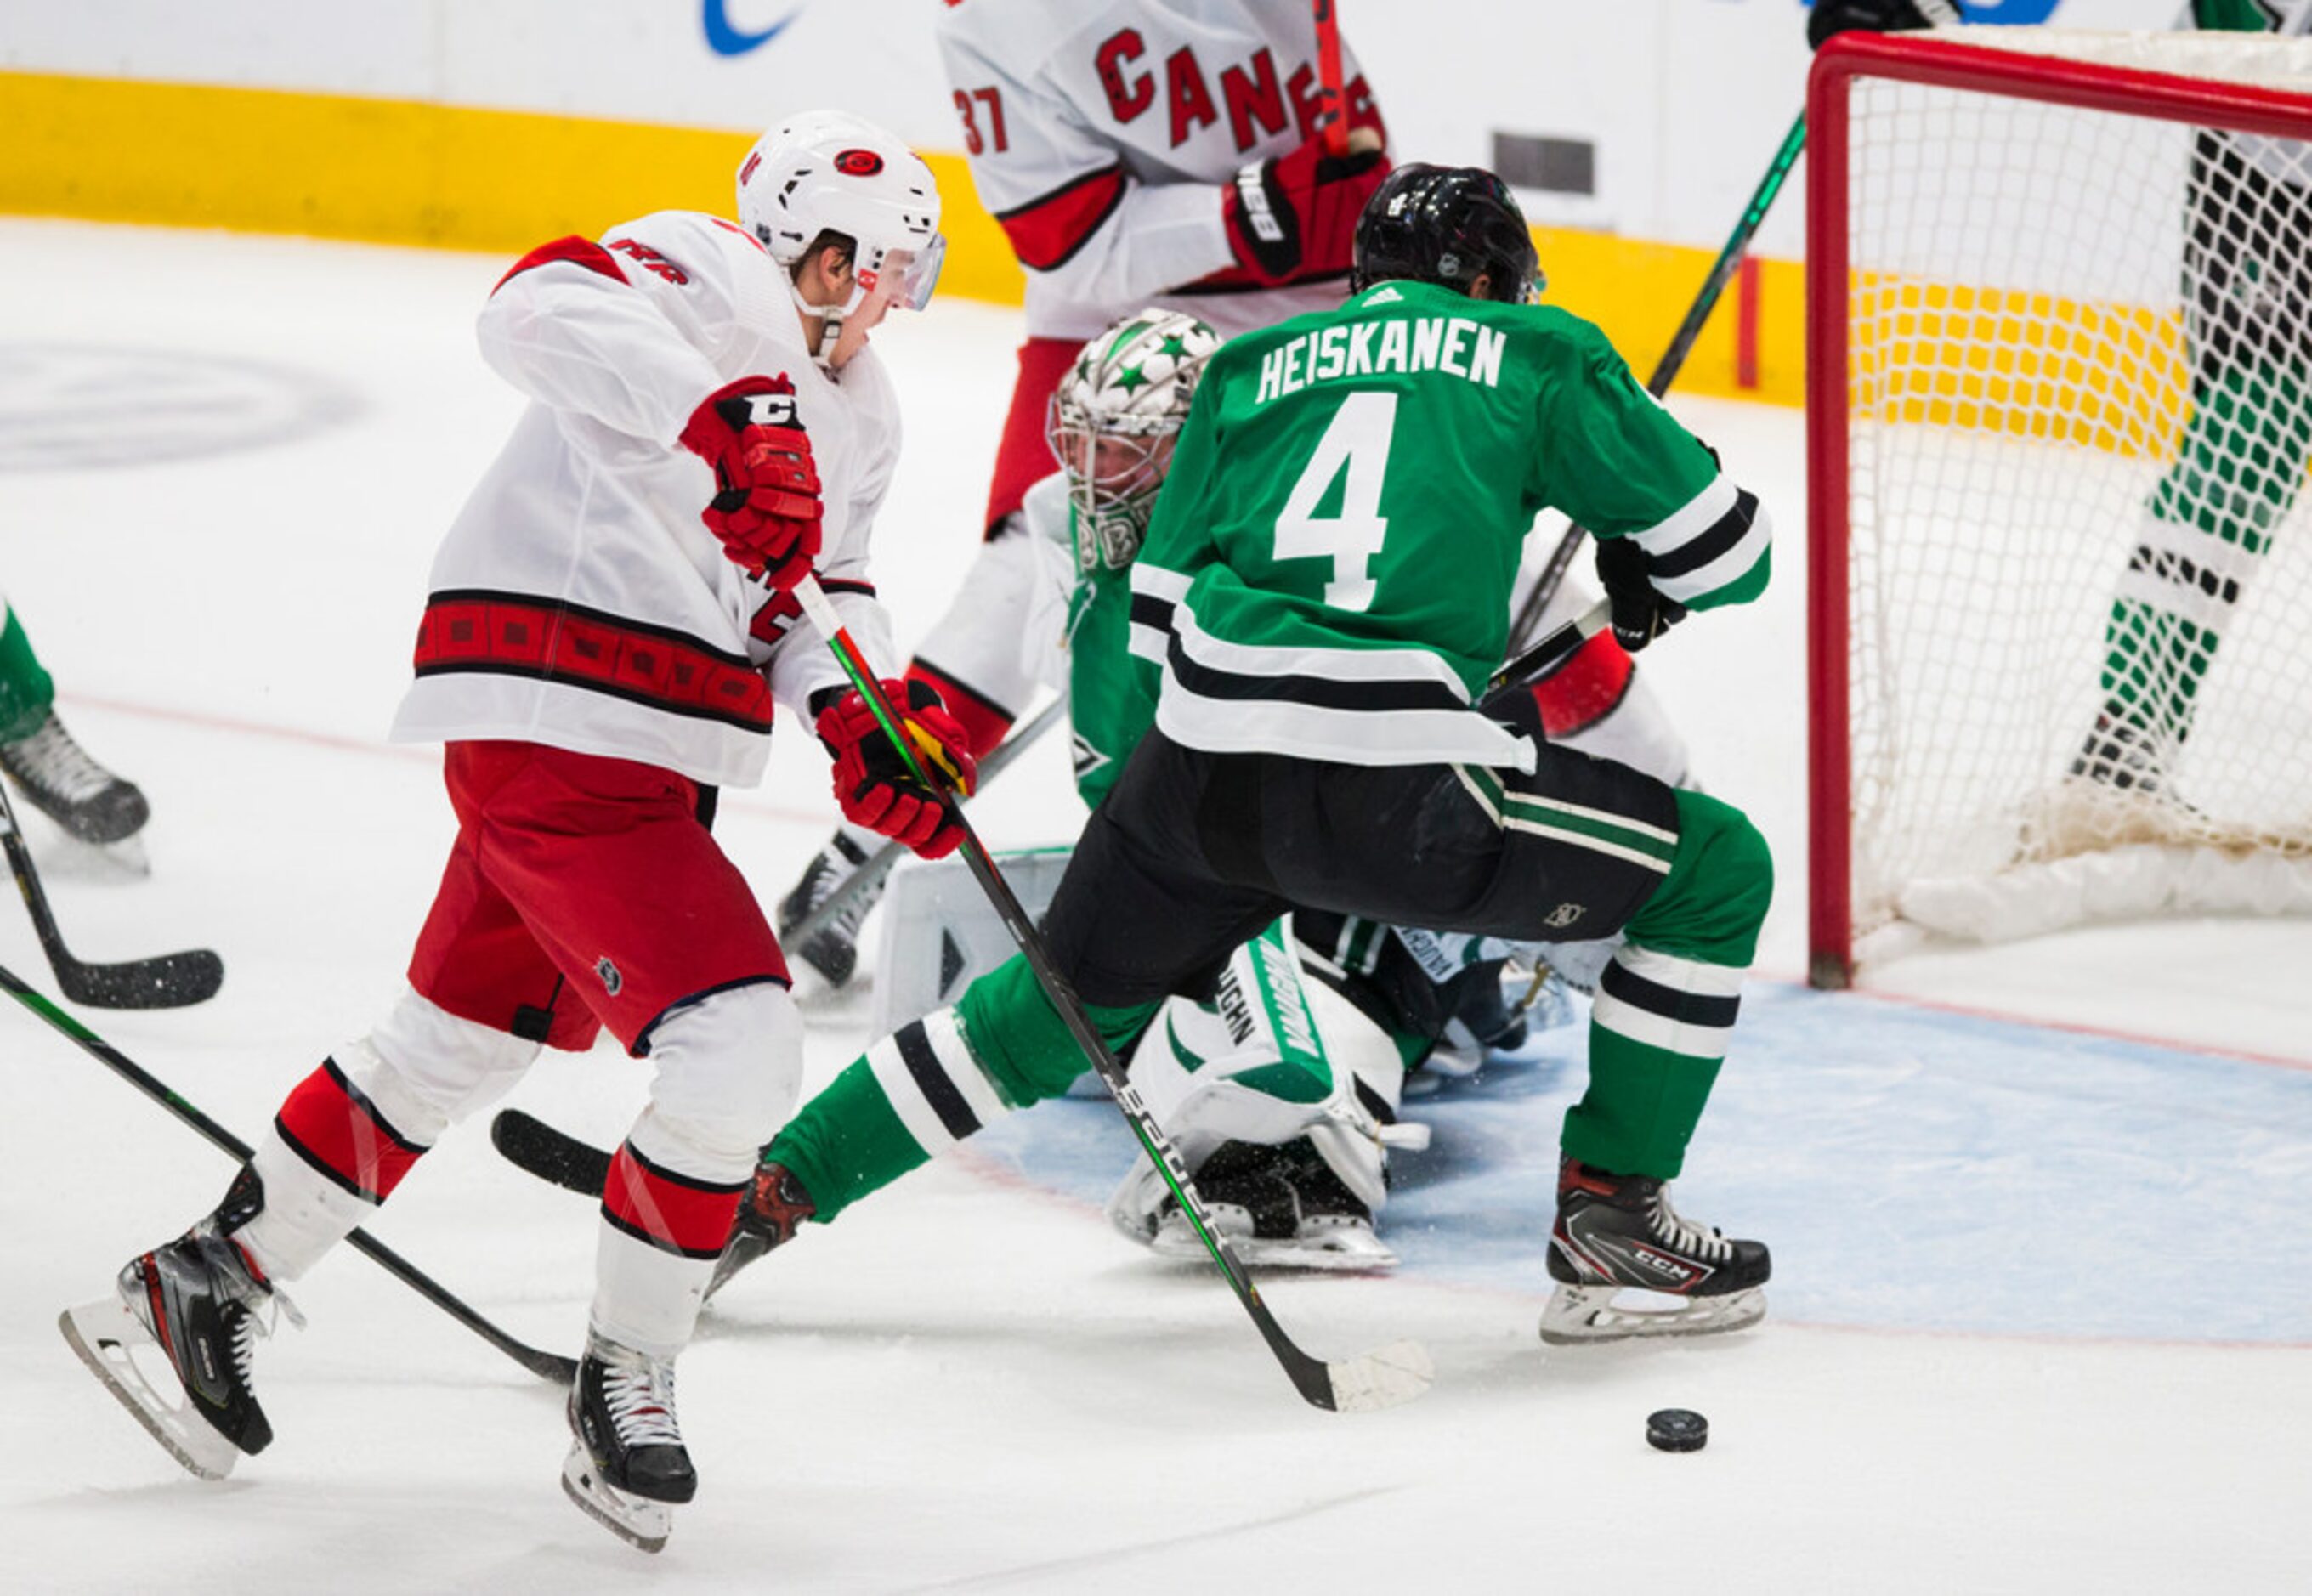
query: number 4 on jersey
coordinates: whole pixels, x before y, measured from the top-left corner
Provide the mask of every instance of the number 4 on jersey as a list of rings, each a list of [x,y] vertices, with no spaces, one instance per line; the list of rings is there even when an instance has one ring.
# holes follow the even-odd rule
[[[1324,603],[1336,609],[1363,613],[1373,602],[1377,586],[1369,566],[1382,547],[1388,524],[1379,507],[1392,440],[1397,396],[1391,393],[1352,392],[1336,413],[1292,489],[1274,528],[1274,556],[1277,561],[1329,556],[1335,566],[1323,593]],[[1317,510],[1345,467],[1345,480],[1335,513],[1320,518]]]

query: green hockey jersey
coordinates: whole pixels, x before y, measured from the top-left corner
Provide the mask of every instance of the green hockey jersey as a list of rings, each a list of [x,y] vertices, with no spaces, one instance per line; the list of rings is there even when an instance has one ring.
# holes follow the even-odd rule
[[[1341,307],[1232,339],[1213,356],[1197,392],[1132,579],[1130,645],[1157,703],[1155,723],[1178,743],[1213,752],[1272,751],[1326,761],[1391,764],[1458,762],[1532,769],[1532,746],[1471,707],[1504,651],[1511,593],[1525,537],[1538,510],[1559,508],[1600,537],[1634,537],[1661,592],[1695,609],[1746,600],[1762,591],[1769,573],[1769,526],[1756,500],[1721,474],[1714,456],[1649,396],[1597,327],[1556,308],[1480,302],[1433,285],[1399,282],[1374,285]]]

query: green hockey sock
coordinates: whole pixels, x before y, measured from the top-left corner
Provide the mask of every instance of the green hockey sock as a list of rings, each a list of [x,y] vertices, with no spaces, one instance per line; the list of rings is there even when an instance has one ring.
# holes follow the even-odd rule
[[[826,1223],[852,1203],[910,1172],[1005,1113],[1063,1092],[1090,1065],[1020,956],[972,983],[955,1007],[935,1012],[878,1042],[812,1099],[763,1151],[765,1158],[788,1167],[811,1197],[817,1222]],[[1122,1046],[1137,1034],[1156,1006],[1130,1010],[1090,1010],[1112,1046]]]
[[[2234,605],[2299,492],[2312,449],[2312,407],[2302,367],[2265,364],[2230,370],[2199,392],[2176,461],[2150,498],[2141,539],[2119,584],[2106,624],[2101,684],[2107,715],[2169,743],[2181,742],[2191,728],[2197,690],[2211,667]]]
[[[1601,979],[1593,1006],[1588,1088],[1565,1117],[1562,1150],[1581,1162],[1616,1173],[1674,1179],[1712,1091],[1738,1011],[1740,986],[1772,896],[1772,861],[1763,837],[1740,812],[1718,800],[1681,789],[1679,842],[1669,873],[1626,928],[1627,938]]]
[[[53,681],[34,654],[28,636],[11,606],[0,632],[0,741],[12,741],[32,734],[48,717],[53,700]]]

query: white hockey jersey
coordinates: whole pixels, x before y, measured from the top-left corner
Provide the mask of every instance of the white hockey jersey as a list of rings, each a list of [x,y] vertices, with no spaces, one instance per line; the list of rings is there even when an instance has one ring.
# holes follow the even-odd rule
[[[1221,188],[1244,165],[1284,154],[1314,135],[1318,95],[1314,24],[1308,0],[948,0],[938,37],[980,198],[1002,223],[1028,273],[1028,334],[1079,342],[1148,303],[1191,311],[1229,335],[1338,303],[1344,291],[1339,280],[1261,289],[1239,271],[1223,227]],[[1344,42],[1344,86],[1353,122],[1379,125],[1370,90]]]
[[[845,678],[788,595],[774,596],[734,565],[699,517],[716,488],[712,468],[677,440],[701,400],[749,374],[789,378],[823,489],[821,581],[880,674],[891,673],[889,624],[865,577],[870,531],[899,454],[899,425],[894,388],[871,350],[856,355],[836,379],[811,361],[785,273],[738,226],[702,214],[670,211],[612,228],[599,243],[571,237],[533,250],[502,280],[478,318],[479,343],[487,363],[533,401],[457,518],[435,556],[416,654],[416,676],[392,728],[394,740],[516,739],[663,766],[708,784],[755,783],[766,762],[774,700],[801,711],[810,693]]]

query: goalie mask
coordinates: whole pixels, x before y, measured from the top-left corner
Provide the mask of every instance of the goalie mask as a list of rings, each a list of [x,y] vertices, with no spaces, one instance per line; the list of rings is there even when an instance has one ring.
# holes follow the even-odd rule
[[[740,220],[776,262],[791,270],[822,232],[832,231],[854,240],[855,284],[846,304],[829,308],[797,301],[807,315],[825,318],[830,327],[855,312],[869,294],[881,292],[894,307],[922,310],[933,292],[943,258],[944,240],[938,230],[941,205],[928,167],[897,136],[848,112],[827,110],[801,114],[763,135],[738,170],[737,193]]]
[[[1085,344],[1052,397],[1047,415],[1047,439],[1067,476],[1078,567],[1083,572],[1126,568],[1136,554],[1199,379],[1221,336],[1192,316],[1151,309],[1125,318]]]

